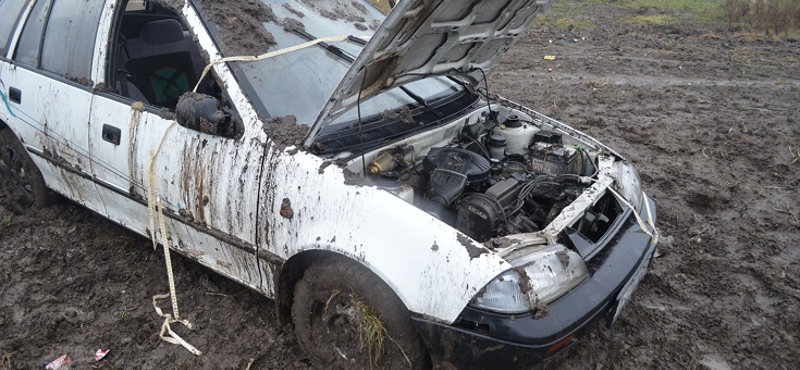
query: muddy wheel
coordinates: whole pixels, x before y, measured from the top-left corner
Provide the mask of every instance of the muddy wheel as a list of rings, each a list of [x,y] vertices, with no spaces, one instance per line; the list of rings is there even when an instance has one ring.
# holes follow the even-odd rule
[[[306,271],[303,278],[296,284],[292,316],[296,336],[301,348],[311,357],[317,367],[329,369],[430,369],[430,359],[423,342],[413,326],[409,313],[402,302],[383,281],[362,265],[343,259],[330,259],[314,263]]]
[[[29,156],[27,152],[15,135],[10,129],[1,129],[0,134],[0,195],[5,195],[7,205],[14,211],[20,213],[32,208],[41,208],[54,202],[56,198],[51,191],[47,188],[40,172]]]

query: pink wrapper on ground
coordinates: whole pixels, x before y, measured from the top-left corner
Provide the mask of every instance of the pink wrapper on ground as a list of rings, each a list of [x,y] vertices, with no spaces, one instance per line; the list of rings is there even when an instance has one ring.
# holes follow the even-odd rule
[[[71,364],[71,360],[66,354],[46,365],[46,369],[51,370],[56,370],[60,368],[64,365],[67,364]]]
[[[96,361],[100,361],[101,360],[107,355],[110,350],[111,349],[101,350],[103,349],[98,349],[96,352],[95,359]]]

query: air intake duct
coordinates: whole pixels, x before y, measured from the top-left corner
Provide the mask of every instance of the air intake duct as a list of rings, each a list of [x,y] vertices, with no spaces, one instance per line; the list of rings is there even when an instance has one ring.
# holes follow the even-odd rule
[[[490,163],[487,159],[471,151],[459,148],[432,148],[423,162],[425,169],[430,172],[430,201],[438,204],[427,207],[431,213],[441,219],[450,218],[443,214],[447,208],[464,190],[470,184],[486,181],[489,177]]]

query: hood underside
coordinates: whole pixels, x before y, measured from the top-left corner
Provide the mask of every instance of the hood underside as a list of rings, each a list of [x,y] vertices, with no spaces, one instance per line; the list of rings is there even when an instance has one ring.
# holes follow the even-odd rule
[[[505,53],[523,36],[540,14],[556,0],[403,0],[392,10],[349,69],[318,117],[305,144],[310,145],[320,128],[344,111],[358,102],[359,96],[362,101],[390,89],[434,75],[460,76],[475,85],[494,68]]]

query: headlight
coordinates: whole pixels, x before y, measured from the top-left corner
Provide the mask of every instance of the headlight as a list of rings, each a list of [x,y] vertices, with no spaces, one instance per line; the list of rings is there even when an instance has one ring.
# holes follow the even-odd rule
[[[513,269],[505,272],[484,287],[483,291],[478,293],[473,299],[469,306],[494,312],[508,314],[518,314],[530,311],[530,305],[528,296],[522,292],[519,283],[519,275]]]
[[[487,285],[470,303],[472,307],[505,314],[517,314],[526,312],[541,304],[547,304],[566,294],[589,276],[588,268],[582,258],[576,253],[561,245],[555,245],[541,248],[512,262],[516,267],[502,274]]]
[[[617,171],[617,176],[618,192],[638,211],[640,211],[642,206],[644,197],[642,192],[641,181],[638,172],[635,167],[627,163],[618,162]]]

